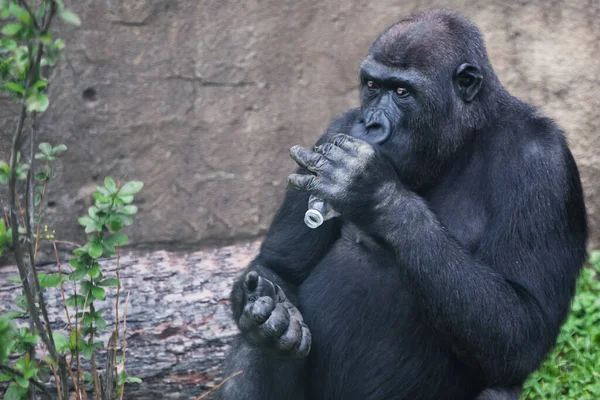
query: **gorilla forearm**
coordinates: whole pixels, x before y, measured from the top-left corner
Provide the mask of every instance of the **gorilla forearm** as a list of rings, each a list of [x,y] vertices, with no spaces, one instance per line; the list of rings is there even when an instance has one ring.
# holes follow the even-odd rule
[[[378,231],[387,233],[383,239],[395,249],[400,266],[404,269],[414,291],[424,309],[424,315],[437,330],[445,335],[461,358],[484,372],[490,384],[520,384],[540,363],[551,345],[561,321],[548,316],[558,314],[541,310],[539,303],[540,294],[532,292],[517,282],[513,282],[501,273],[504,266],[488,266],[475,259],[453,238],[447,233],[434,214],[420,197],[405,190],[386,206],[365,230],[377,235]],[[542,275],[545,262],[515,258],[514,262],[532,262],[522,269],[530,269],[528,276]],[[558,309],[568,304],[568,298],[556,299]]]

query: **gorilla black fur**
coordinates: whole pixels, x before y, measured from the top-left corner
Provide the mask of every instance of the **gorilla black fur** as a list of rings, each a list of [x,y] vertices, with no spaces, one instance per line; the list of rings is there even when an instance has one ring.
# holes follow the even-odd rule
[[[221,396],[228,400],[380,400],[492,400],[518,399],[520,387],[529,374],[538,367],[552,347],[568,311],[578,273],[585,259],[587,233],[586,214],[578,170],[560,129],[531,106],[511,96],[499,82],[489,62],[481,33],[467,18],[450,11],[432,10],[416,13],[390,27],[378,37],[361,66],[361,109],[351,110],[335,121],[312,150],[295,146],[290,153],[301,168],[288,179],[291,185],[256,258],[235,285],[232,294],[234,316],[243,334],[229,355],[224,376],[244,370],[221,389]],[[312,231],[302,223],[310,193],[327,201],[343,215]]]

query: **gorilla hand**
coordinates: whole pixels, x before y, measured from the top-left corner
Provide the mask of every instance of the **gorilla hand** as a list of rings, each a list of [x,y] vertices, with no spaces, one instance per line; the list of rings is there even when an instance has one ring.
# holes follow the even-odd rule
[[[349,219],[362,219],[375,217],[374,212],[392,200],[398,195],[399,180],[391,164],[366,141],[343,134],[339,134],[334,136],[330,142],[318,146],[311,150],[296,146],[291,148],[290,155],[298,164],[315,174],[293,174],[288,177],[288,182],[298,189],[306,191],[326,201],[336,210]]]
[[[245,306],[238,322],[239,328],[250,342],[272,350],[278,355],[300,358],[307,356],[311,347],[311,332],[304,323],[301,313],[286,297],[283,291],[279,286],[264,278],[259,276],[257,272],[251,271],[245,276],[243,284],[246,299]]]

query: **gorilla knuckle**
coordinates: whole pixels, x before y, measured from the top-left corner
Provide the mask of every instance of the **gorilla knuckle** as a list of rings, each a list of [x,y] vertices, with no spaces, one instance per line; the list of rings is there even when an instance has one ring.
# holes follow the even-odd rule
[[[274,302],[272,298],[264,296],[266,297],[261,297],[255,301],[251,310],[252,316],[254,320],[258,323],[262,323],[266,321],[270,317],[273,310],[273,304]]]
[[[286,312],[273,312],[267,321],[263,325],[262,329],[264,333],[268,336],[278,337],[282,335],[286,330],[289,324],[289,317]]]

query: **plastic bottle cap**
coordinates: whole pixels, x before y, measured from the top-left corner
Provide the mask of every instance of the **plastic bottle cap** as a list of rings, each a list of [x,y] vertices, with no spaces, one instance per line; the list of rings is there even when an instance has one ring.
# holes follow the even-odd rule
[[[322,214],[318,211],[314,209],[310,209],[306,211],[304,219],[305,224],[310,228],[314,229],[321,225],[324,221],[324,218]]]

